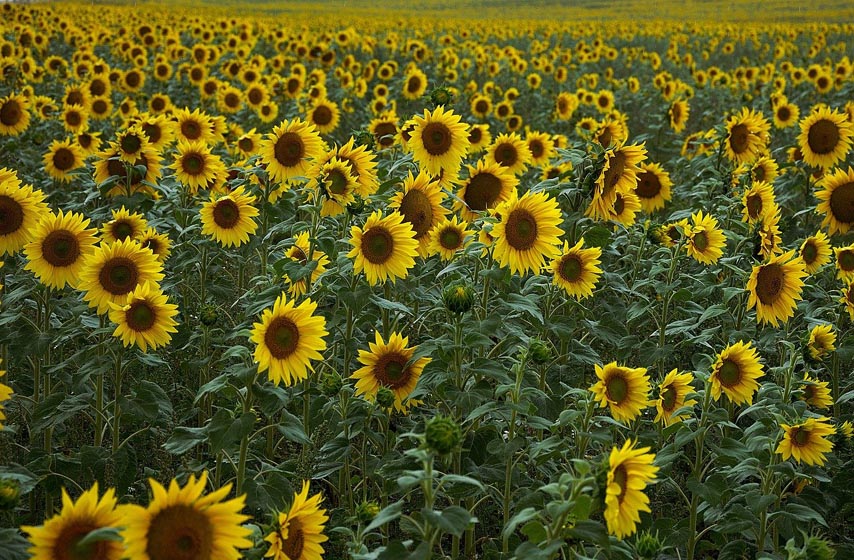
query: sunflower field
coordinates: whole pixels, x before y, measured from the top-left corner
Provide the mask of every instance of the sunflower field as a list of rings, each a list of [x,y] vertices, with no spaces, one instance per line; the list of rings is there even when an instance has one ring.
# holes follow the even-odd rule
[[[0,3],[0,560],[115,560],[738,559],[819,560],[854,557],[854,8],[837,0],[810,8],[797,1],[646,2],[561,4],[431,0],[426,2],[274,3]]]

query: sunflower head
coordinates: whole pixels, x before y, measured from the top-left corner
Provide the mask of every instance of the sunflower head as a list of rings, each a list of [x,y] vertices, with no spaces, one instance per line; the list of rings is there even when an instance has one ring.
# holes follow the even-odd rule
[[[750,404],[759,385],[757,379],[764,375],[763,367],[759,360],[758,354],[750,342],[746,343],[741,341],[728,346],[716,357],[709,380],[711,393],[715,400],[719,399],[721,394],[725,394],[734,404]]]
[[[614,361],[603,366],[595,365],[595,369],[598,382],[591,386],[590,390],[601,407],[609,406],[611,413],[615,420],[629,422],[640,416],[642,410],[649,405],[649,395],[651,388],[645,368],[632,368],[620,366]]]

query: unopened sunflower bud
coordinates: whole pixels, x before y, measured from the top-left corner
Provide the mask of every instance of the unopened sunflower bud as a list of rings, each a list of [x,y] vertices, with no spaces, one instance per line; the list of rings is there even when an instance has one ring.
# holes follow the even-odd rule
[[[454,98],[453,94],[448,88],[442,87],[437,87],[431,91],[430,96],[432,102],[436,105],[440,105],[444,106],[448,105],[453,102]]]
[[[203,324],[207,326],[211,326],[217,323],[219,316],[216,306],[209,304],[207,304],[202,307],[200,314],[200,320]]]
[[[379,406],[383,408],[389,408],[393,406],[395,402],[395,394],[391,390],[386,387],[381,387],[378,391],[376,397],[376,401]]]
[[[530,340],[529,351],[529,356],[532,361],[537,364],[543,364],[547,362],[551,359],[552,355],[551,349],[547,343],[538,338]]]
[[[17,506],[20,493],[20,485],[16,480],[10,479],[0,479],[0,511],[13,509]]]
[[[639,557],[645,559],[656,559],[662,550],[662,544],[657,534],[653,535],[648,531],[644,531],[639,533],[635,541],[635,549]]]
[[[462,282],[455,282],[444,289],[442,294],[444,304],[449,311],[462,314],[470,310],[474,301],[474,291],[470,284]]]
[[[337,395],[343,386],[343,381],[340,375],[335,372],[326,372],[321,377],[320,383],[322,392],[325,396],[330,397]]]
[[[357,506],[356,513],[359,522],[365,524],[369,523],[376,517],[380,510],[379,505],[373,501],[366,501],[361,503]]]
[[[438,454],[444,455],[449,453],[458,447],[462,439],[462,433],[460,427],[452,418],[439,415],[428,421],[425,430],[425,440],[428,448]]]

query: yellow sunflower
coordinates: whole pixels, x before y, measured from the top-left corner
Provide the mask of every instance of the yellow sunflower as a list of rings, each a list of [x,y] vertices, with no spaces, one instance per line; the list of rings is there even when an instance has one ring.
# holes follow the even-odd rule
[[[636,219],[636,215],[641,209],[641,205],[640,200],[632,190],[624,193],[617,193],[614,202],[613,209],[608,215],[608,220],[622,225],[625,227],[629,227],[635,223]]]
[[[125,162],[132,163],[136,161],[141,153],[147,148],[149,148],[149,144],[147,136],[139,125],[135,124],[117,134],[115,145],[118,151],[118,155],[120,160]]]
[[[395,394],[394,408],[400,412],[407,412],[412,403],[407,400],[416,387],[424,367],[432,361],[430,357],[413,358],[417,347],[408,347],[408,337],[404,337],[396,332],[391,333],[387,344],[379,332],[375,332],[375,343],[369,343],[369,351],[360,350],[358,360],[364,366],[352,374],[351,378],[356,379],[356,395],[362,395],[372,401],[381,387],[386,387]]]
[[[428,84],[428,80],[427,75],[416,67],[412,67],[404,77],[403,97],[408,100],[415,100],[424,95]]]
[[[589,388],[601,408],[609,406],[611,414],[615,420],[629,422],[639,417],[644,409],[650,405],[649,395],[651,388],[646,368],[631,368],[617,365],[617,361],[602,366],[595,364],[595,371],[599,381]]]
[[[85,155],[77,143],[70,140],[57,140],[52,141],[47,151],[43,157],[43,162],[45,170],[51,177],[58,181],[65,183],[70,181],[73,177],[72,171],[83,167],[85,160]]]
[[[49,211],[42,191],[27,185],[22,185],[15,175],[11,174],[0,180],[0,256],[16,253],[32,240],[36,226]]]
[[[824,437],[835,434],[836,430],[828,421],[827,417],[810,418],[799,424],[792,425],[782,424],[780,426],[783,432],[783,437],[775,451],[785,460],[792,458],[799,463],[803,462],[809,465],[823,466],[826,461],[826,454],[832,450],[834,444]]]
[[[147,281],[157,283],[163,279],[162,266],[150,249],[143,248],[136,240],[126,239],[112,244],[102,244],[86,257],[80,271],[78,289],[85,291],[84,300],[88,302],[90,307],[96,307],[99,314],[105,314],[110,308],[110,303],[124,305],[127,299],[137,286]]]
[[[112,243],[126,239],[139,239],[148,226],[146,219],[142,215],[135,212],[131,213],[123,206],[118,210],[111,210],[112,220],[103,224],[100,231],[101,241],[107,243]]]
[[[847,233],[854,225],[854,170],[850,166],[847,171],[840,169],[824,176],[816,185],[822,189],[814,194],[820,201],[815,211],[824,214],[824,219],[821,225],[828,228],[828,232],[831,236],[836,233]]]
[[[31,547],[27,550],[33,560],[85,559],[118,560],[124,557],[125,551],[123,543],[109,540],[99,540],[84,546],[77,544],[93,531],[109,528],[117,528],[126,524],[120,510],[116,509],[117,500],[114,489],[110,488],[99,498],[98,485],[96,481],[92,487],[83,493],[73,502],[63,487],[62,494],[62,508],[60,512],[49,519],[41,526],[25,526],[21,529],[27,533]]]
[[[604,516],[609,533],[620,539],[633,534],[640,519],[639,512],[650,512],[649,499],[643,492],[644,488],[654,481],[659,468],[653,464],[655,457],[649,447],[635,448],[636,443],[628,438],[620,449],[613,447],[609,456],[609,467],[607,475]]]
[[[241,186],[226,194],[212,193],[209,201],[204,203],[200,211],[202,226],[201,234],[208,235],[223,246],[233,246],[237,247],[249,241],[249,237],[256,231],[258,224],[253,218],[259,214],[259,210],[253,205],[256,199],[253,195],[244,193],[244,188]]]
[[[787,102],[779,104],[775,107],[773,120],[776,128],[781,129],[790,127],[797,123],[800,116],[800,109],[796,104]]]
[[[833,405],[833,400],[828,382],[824,382],[805,374],[802,383],[802,394],[801,399],[813,406],[820,409],[827,409]]]
[[[768,156],[762,156],[755,161],[750,169],[750,177],[755,182],[764,182],[773,185],[774,181],[779,175],[779,167],[775,160]]]
[[[12,388],[2,383],[0,383],[0,431],[4,428],[3,422],[6,417],[3,408],[4,403],[12,398],[13,393]],[[7,373],[3,370],[0,370],[0,379]],[[0,365],[2,365],[2,361],[0,361]]]
[[[845,306],[847,310],[852,321],[854,321],[854,282],[849,282],[842,291],[843,294],[840,300]]]
[[[478,218],[478,213],[495,208],[509,199],[519,183],[518,178],[508,169],[497,163],[481,159],[473,166],[467,166],[469,176],[457,193],[453,209],[460,214],[462,218],[468,221],[473,221]]]
[[[398,127],[398,118],[394,110],[384,110],[369,123],[368,129],[374,136],[375,142],[379,150],[389,148],[394,145],[399,134]],[[414,142],[409,145],[410,150]],[[412,139],[410,132],[410,140]]]
[[[670,121],[670,125],[674,132],[679,133],[684,130],[689,116],[689,105],[687,101],[682,99],[678,99],[671,104],[668,111]]]
[[[172,560],[177,557],[189,559],[211,559],[233,560],[240,557],[239,549],[251,547],[253,543],[249,538],[252,530],[242,525],[250,517],[239,512],[244,508],[245,496],[225,500],[231,490],[231,483],[203,496],[207,481],[207,473],[203,472],[199,478],[192,474],[182,489],[174,478],[166,489],[155,480],[149,479],[153,497],[147,508],[136,505],[125,505],[118,508],[121,515],[122,535],[127,550],[126,557],[136,560]]]
[[[525,140],[532,157],[532,164],[538,166],[543,166],[548,164],[549,160],[557,154],[554,143],[549,133],[531,131],[526,134]]]
[[[727,135],[724,140],[725,152],[728,158],[737,164],[748,163],[752,162],[765,153],[769,139],[770,125],[762,114],[744,107],[740,112],[732,116],[727,120],[726,127]]]
[[[125,346],[137,345],[144,353],[149,347],[153,350],[160,346],[168,345],[171,340],[171,333],[177,332],[175,317],[178,313],[178,306],[168,303],[167,296],[161,292],[158,286],[145,282],[134,289],[128,296],[125,305],[112,304],[109,313],[110,320],[117,325],[113,336],[121,339]]]
[[[473,124],[475,125],[470,125],[468,138],[470,143],[468,151],[468,154],[477,154],[484,150],[492,142],[492,138],[488,124]]]
[[[171,241],[166,234],[158,233],[155,228],[149,227],[139,236],[138,240],[143,248],[148,248],[153,252],[158,261],[162,263],[167,259],[171,251]]]
[[[714,264],[722,255],[727,241],[723,231],[719,229],[717,220],[710,215],[704,215],[702,211],[691,215],[692,225],[685,227],[686,243],[685,247],[688,254],[702,264]]]
[[[67,283],[75,287],[86,256],[94,251],[96,240],[96,229],[85,229],[91,221],[82,215],[71,212],[64,213],[60,210],[57,215],[48,212],[34,230],[33,240],[25,246],[25,252],[28,262],[25,268],[32,271],[42,284],[61,290]]]
[[[340,120],[340,111],[337,104],[324,98],[314,101],[307,113],[306,118],[306,122],[315,126],[318,132],[322,134],[330,134],[338,127]]]
[[[495,239],[494,248],[494,256],[502,267],[509,267],[511,272],[523,274],[528,272],[539,273],[547,260],[557,257],[560,253],[560,237],[564,232],[559,226],[563,220],[558,202],[543,192],[527,192],[520,199],[514,191],[509,200],[498,207],[497,211],[501,220],[493,226],[491,234]]]
[[[176,121],[175,133],[179,141],[192,142],[200,142],[206,144],[211,143],[214,139],[212,124],[210,117],[202,112],[198,108],[192,111],[186,108],[175,111],[174,117]]]
[[[803,280],[807,275],[803,261],[796,256],[793,249],[783,254],[771,257],[762,265],[754,266],[746,287],[748,294],[747,310],[756,308],[757,318],[758,323],[769,323],[776,328],[781,320],[784,324],[793,316],[804,285]]]
[[[638,175],[641,171],[639,165],[646,157],[646,150],[644,145],[621,145],[609,149],[605,151],[602,170],[595,182],[592,200],[584,215],[599,220],[608,220],[614,209],[614,205],[618,193],[626,193],[634,190],[638,182]]]
[[[307,255],[311,252],[311,260],[318,263],[311,273],[310,280],[311,285],[314,285],[320,275],[326,271],[326,267],[330,262],[326,254],[315,247],[313,251],[310,245],[309,232],[305,231],[297,235],[294,239],[294,243],[285,253],[285,257],[298,262],[303,265],[308,264],[308,259]],[[293,282],[286,274],[285,280],[289,287],[288,289],[289,293],[292,297],[297,297],[305,294],[307,287],[306,279],[302,278]]]
[[[640,200],[641,207],[645,212],[650,213],[663,208],[668,201],[671,200],[671,188],[673,184],[668,173],[657,163],[645,162],[640,164],[640,170],[637,174],[637,183],[634,189],[634,192]]]
[[[311,360],[319,360],[323,358],[321,353],[326,349],[326,343],[324,339],[328,334],[324,317],[315,315],[317,304],[307,298],[297,306],[282,293],[276,300],[272,308],[264,310],[258,323],[254,323],[250,339],[256,345],[254,357],[259,373],[267,371],[269,379],[277,386],[281,381],[286,386],[291,386],[297,382],[306,379],[308,370],[314,371]]]
[[[414,257],[418,255],[419,244],[409,223],[404,222],[402,213],[394,212],[383,218],[381,213],[378,209],[367,220],[364,227],[352,226],[350,243],[354,248],[346,255],[354,260],[354,275],[364,271],[369,284],[374,285],[384,282],[389,279],[394,283],[397,278],[405,278],[408,274],[408,270],[415,265]]]
[[[711,395],[717,402],[723,392],[734,404],[751,404],[754,394],[760,385],[756,380],[764,375],[763,368],[755,349],[750,342],[746,343],[740,341],[727,347],[718,354],[712,368],[712,372],[709,378]]]
[[[280,512],[275,521],[273,531],[263,539],[271,545],[265,556],[274,560],[321,560],[324,552],[322,544],[328,540],[327,536],[323,534],[328,517],[325,510],[319,506],[323,495],[317,494],[308,499],[309,482],[304,480],[301,492],[295,495],[293,503],[287,512]]]
[[[695,391],[691,384],[694,379],[692,373],[679,373],[678,369],[674,368],[665,377],[659,385],[659,396],[655,403],[657,414],[654,420],[663,422],[666,427],[682,421],[689,416],[685,414],[673,416],[674,412],[681,408],[695,405],[698,401],[686,398],[688,394]]]
[[[805,266],[805,270],[810,274],[816,273],[821,267],[830,262],[832,253],[830,243],[828,238],[822,231],[818,231],[815,235],[811,236],[804,240],[799,250],[799,255]]]
[[[515,133],[507,134],[503,133],[494,139],[492,143],[487,150],[485,160],[487,164],[497,164],[505,168],[511,173],[516,176],[521,175],[525,171],[532,161],[532,154],[526,142]]]
[[[572,296],[579,300],[591,296],[602,272],[598,265],[600,264],[601,251],[600,247],[583,248],[584,241],[582,237],[571,249],[566,241],[564,242],[561,254],[551,262],[550,269],[553,275],[553,283],[566,291],[567,295]]]
[[[315,126],[304,122],[300,118],[289,121],[285,120],[273,129],[262,142],[259,151],[262,163],[266,165],[268,173],[273,180],[283,183],[295,177],[305,176],[309,168],[311,160],[321,157],[324,153],[324,147],[323,142]]]
[[[833,249],[836,261],[837,274],[836,278],[849,282],[854,280],[854,244],[842,247],[837,247]]]
[[[414,118],[414,127],[411,133],[409,144],[413,158],[420,167],[433,177],[444,175],[456,176],[460,169],[461,163],[469,148],[468,131],[468,125],[461,121],[461,117],[450,110],[445,110],[444,106],[439,106],[431,112],[425,109],[423,117],[417,114]]]
[[[781,234],[779,227],[780,215],[779,209],[775,207],[772,213],[767,214],[762,218],[756,231],[758,238],[758,247],[755,251],[762,259],[766,259],[772,256],[783,252]]]
[[[17,94],[11,94],[7,96],[0,98],[0,135],[5,136],[16,136],[24,132],[28,127],[30,122],[29,101],[25,96]]]
[[[485,120],[493,110],[493,104],[490,97],[480,93],[476,93],[471,99],[469,105],[471,113],[479,119]]]
[[[200,188],[207,188],[209,184],[216,180],[217,176],[225,172],[225,165],[217,155],[212,154],[208,145],[202,142],[193,142],[179,141],[178,146],[178,154],[170,167],[176,171],[176,177],[181,184],[188,187],[191,194],[195,194]]]
[[[65,130],[70,133],[78,134],[87,130],[88,126],[88,113],[85,108],[79,105],[73,104],[65,107],[61,117]]]
[[[761,182],[753,182],[750,187],[746,189],[741,198],[742,206],[743,204],[742,221],[750,224],[754,224],[761,221],[766,215],[774,215],[777,210],[777,206],[774,195],[773,187],[768,183],[760,181]]]
[[[429,239],[427,250],[428,254],[438,254],[443,261],[451,261],[459,251],[464,249],[469,243],[473,234],[471,230],[467,229],[469,224],[465,221],[458,221],[457,216],[453,216],[451,220],[443,218],[435,225],[428,235]]]
[[[845,158],[852,145],[852,138],[854,138],[854,125],[848,121],[845,114],[822,106],[800,121],[800,134],[798,138],[798,143],[803,155],[803,159],[808,165],[825,169],[830,169]]]
[[[807,347],[811,358],[815,360],[820,360],[835,351],[836,334],[833,331],[833,327],[828,324],[819,324],[811,329],[807,343]]]
[[[415,240],[419,242],[418,251],[423,258],[427,255],[427,250],[430,240],[430,232],[437,223],[446,217],[448,211],[442,206],[445,196],[438,182],[433,182],[427,173],[421,170],[415,178],[410,171],[404,181],[401,190],[395,193],[388,202],[388,206],[403,215],[403,220],[409,224],[415,233]]]
[[[310,174],[312,177],[308,185],[310,199],[320,196],[322,200],[321,217],[329,217],[336,216],[344,212],[347,206],[355,201],[355,196],[359,187],[356,179],[351,172],[351,166],[337,157],[333,157],[327,161],[317,161]]]

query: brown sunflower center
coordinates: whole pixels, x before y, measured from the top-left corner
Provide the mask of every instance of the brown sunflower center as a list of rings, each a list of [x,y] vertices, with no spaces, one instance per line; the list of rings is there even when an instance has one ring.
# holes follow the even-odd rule
[[[520,208],[513,211],[508,215],[504,230],[507,241],[513,248],[519,251],[523,251],[531,248],[536,243],[538,229],[536,218],[527,210]]]
[[[605,382],[606,394],[607,399],[619,405],[627,399],[629,391],[629,386],[627,381],[621,373],[610,375],[610,378]]]
[[[662,409],[668,412],[673,411],[676,405],[677,399],[677,392],[675,388],[671,385],[663,389],[660,394],[661,404]]]
[[[750,195],[746,198],[746,208],[748,212],[748,216],[752,219],[757,219],[761,214],[763,208],[763,204],[762,197],[758,194],[755,193]]]
[[[305,535],[302,527],[302,523],[299,518],[294,518],[289,520],[287,525],[288,537],[281,544],[282,551],[287,558],[296,559],[301,559],[305,543]]]
[[[810,385],[806,385],[803,389],[804,395],[804,399],[808,401],[809,401],[815,397],[815,390],[814,386]]]
[[[326,185],[327,191],[333,195],[343,195],[347,193],[347,185],[348,183],[347,178],[343,172],[338,169],[333,169],[327,174],[326,181]]]
[[[193,152],[184,155],[182,159],[182,168],[185,173],[192,176],[196,176],[203,173],[205,166],[205,160],[200,154]]]
[[[609,159],[609,167],[604,173],[604,191],[608,192],[616,186],[622,177],[625,170],[626,158],[622,152],[618,151]]]
[[[136,263],[127,257],[113,257],[104,264],[99,274],[99,281],[103,289],[113,295],[124,295],[132,291],[137,285],[139,276],[139,272]]]
[[[307,264],[307,256],[304,250],[297,246],[293,246],[290,251],[289,257],[296,260],[303,265]]]
[[[518,161],[519,157],[518,151],[514,145],[509,143],[503,143],[495,148],[494,157],[497,163],[504,167],[512,167]]]
[[[120,144],[122,149],[125,153],[133,154],[137,152],[142,146],[142,141],[140,137],[135,134],[128,134],[122,137]]]
[[[766,169],[763,165],[759,165],[753,169],[752,174],[753,172],[753,177],[755,181],[764,181],[767,175]]]
[[[238,141],[238,145],[239,149],[245,152],[251,152],[254,147],[254,143],[252,139],[244,137]]]
[[[784,123],[788,122],[791,116],[791,111],[788,105],[783,105],[777,108],[777,116],[778,120]]]
[[[56,538],[49,556],[57,560],[107,560],[110,556],[110,546],[108,541],[99,541],[84,545],[79,544],[90,532],[100,528],[87,520],[79,520],[64,527]]]
[[[74,166],[76,159],[73,152],[68,148],[62,147],[54,152],[52,160],[55,168],[60,171],[70,171]]]
[[[808,145],[813,152],[821,155],[831,153],[839,143],[840,137],[839,129],[836,123],[827,119],[821,119],[812,124],[809,129],[808,134]]]
[[[740,381],[742,376],[741,369],[738,363],[729,359],[724,359],[720,367],[717,376],[721,385],[728,388],[737,385]]]
[[[848,249],[839,252],[837,256],[837,262],[839,267],[842,271],[847,272],[854,271],[854,250]]]
[[[503,185],[500,179],[491,173],[483,172],[485,173],[479,173],[471,177],[466,188],[466,192],[463,198],[466,204],[471,210],[480,211],[493,207],[501,193]]]
[[[409,93],[416,93],[420,90],[421,86],[421,82],[420,78],[416,76],[413,76],[409,78],[407,85],[407,89]]]
[[[375,135],[379,144],[384,147],[391,146],[394,142],[394,136],[397,132],[397,128],[393,123],[385,122],[377,125],[374,130]],[[425,146],[426,148],[426,141]]]
[[[148,139],[152,144],[156,144],[162,136],[162,132],[159,126],[155,124],[151,123],[143,123],[142,126],[143,131]]]
[[[156,238],[152,237],[141,241],[141,247],[150,249],[156,256],[161,248],[159,242]]]
[[[314,123],[320,126],[324,126],[328,125],[332,122],[333,118],[333,114],[331,109],[324,105],[320,105],[314,109],[312,115],[312,119]]]
[[[802,426],[793,427],[790,433],[790,437],[792,444],[798,447],[802,447],[808,445],[810,442],[810,431],[806,429]]]
[[[226,106],[230,108],[234,108],[240,106],[240,98],[237,94],[233,92],[228,92],[224,97],[224,101]]]
[[[146,552],[151,560],[206,560],[212,558],[214,529],[208,516],[192,507],[185,505],[172,505],[163,509],[151,519],[147,536]]]
[[[248,99],[251,104],[256,105],[260,104],[263,100],[263,93],[260,89],[256,88],[251,88],[248,94]]]
[[[618,193],[616,196],[614,203],[614,211],[613,213],[615,217],[620,217],[625,209],[625,201],[622,195]]]
[[[97,115],[105,114],[108,110],[108,106],[106,101],[102,99],[96,99],[92,104],[92,111]]]
[[[482,114],[486,114],[489,109],[489,104],[486,100],[480,99],[475,104],[474,108],[476,113]]]
[[[446,154],[451,147],[453,138],[450,130],[445,124],[437,122],[433,122],[426,125],[422,132],[422,138],[425,150],[432,156],[440,156]]]
[[[6,126],[16,126],[21,119],[23,112],[22,108],[18,101],[14,99],[9,99],[0,108],[0,123]]]
[[[182,122],[180,126],[181,132],[184,137],[190,140],[195,140],[201,137],[202,133],[202,128],[200,124],[194,120],[189,119]]]
[[[848,182],[837,187],[832,191],[829,200],[829,207],[834,219],[842,223],[849,224],[854,223],[854,182]]]
[[[729,137],[729,144],[732,151],[736,154],[742,154],[747,150],[750,144],[749,141],[750,131],[746,124],[741,123],[732,127]]]
[[[614,469],[613,474],[613,480],[620,488],[620,493],[618,497],[618,502],[622,503],[628,488],[627,487],[628,473],[625,466],[621,464]]]
[[[416,234],[415,238],[418,239],[427,234],[433,225],[433,214],[432,205],[427,195],[422,190],[412,189],[402,199],[400,207],[400,212],[404,217],[404,221],[409,222]]]
[[[818,256],[818,249],[814,242],[811,241],[805,244],[801,252],[801,256],[804,262],[808,265],[814,263]]]
[[[709,247],[709,242],[707,232],[703,231],[700,231],[693,234],[692,241],[693,245],[696,250],[702,253]]]
[[[213,209],[213,217],[214,221],[220,228],[227,229],[233,228],[240,221],[240,210],[237,204],[232,200],[228,198],[223,198],[216,203]]]
[[[561,278],[570,283],[579,281],[583,272],[583,264],[579,256],[573,254],[564,256],[561,261],[558,270]]]
[[[129,72],[125,77],[125,83],[132,88],[136,87],[140,84],[141,80],[141,75],[136,72]]]
[[[156,313],[154,308],[146,301],[138,301],[131,304],[125,315],[128,326],[135,331],[139,332],[143,332],[152,328],[156,321]]]
[[[443,229],[438,237],[440,245],[445,249],[450,250],[456,250],[462,245],[462,236],[460,231],[452,227]]]
[[[394,240],[390,232],[382,227],[374,227],[363,233],[361,246],[364,257],[372,264],[384,264],[390,259],[393,253],[394,244]]]
[[[111,233],[116,239],[120,241],[132,236],[134,232],[134,228],[128,221],[124,220],[114,221],[111,225]]]
[[[682,110],[681,105],[677,103],[677,104],[672,105],[671,110],[671,117],[674,123],[680,123],[682,115]]]
[[[468,136],[468,141],[469,139],[470,144],[474,145],[478,144],[481,140],[483,136],[482,129],[478,128],[472,128]]]
[[[662,186],[658,176],[654,173],[650,171],[645,171],[638,175],[638,181],[635,192],[641,198],[652,199],[660,194]]]
[[[270,324],[265,334],[264,340],[267,348],[273,357],[280,360],[286,358],[291,355],[297,350],[300,339],[300,332],[298,327],[294,321],[287,317],[276,317]]]
[[[532,140],[527,144],[532,154],[533,158],[537,159],[541,157],[545,154],[545,147],[540,140]]]
[[[758,272],[756,282],[756,295],[760,302],[765,305],[772,305],[778,300],[784,285],[785,276],[782,268],[779,264],[773,263],[762,266]]]
[[[80,113],[76,111],[71,111],[65,114],[65,121],[69,126],[74,127],[79,126],[82,122],[82,117]]]
[[[84,105],[84,99],[83,95],[81,91],[73,90],[66,95],[65,102],[66,105],[74,105],[72,104],[80,105]]]
[[[48,234],[42,242],[42,254],[44,259],[51,265],[55,267],[66,267],[76,262],[81,253],[78,241],[75,235],[66,230],[56,230]]]
[[[275,160],[285,167],[293,167],[299,164],[304,156],[305,152],[305,147],[301,137],[296,132],[285,132],[276,142],[274,149]]]
[[[397,352],[391,352],[381,356],[378,360],[373,369],[374,375],[379,382],[384,386],[393,390],[406,385],[409,381],[411,376],[411,371],[407,364],[408,360],[405,356]]]

